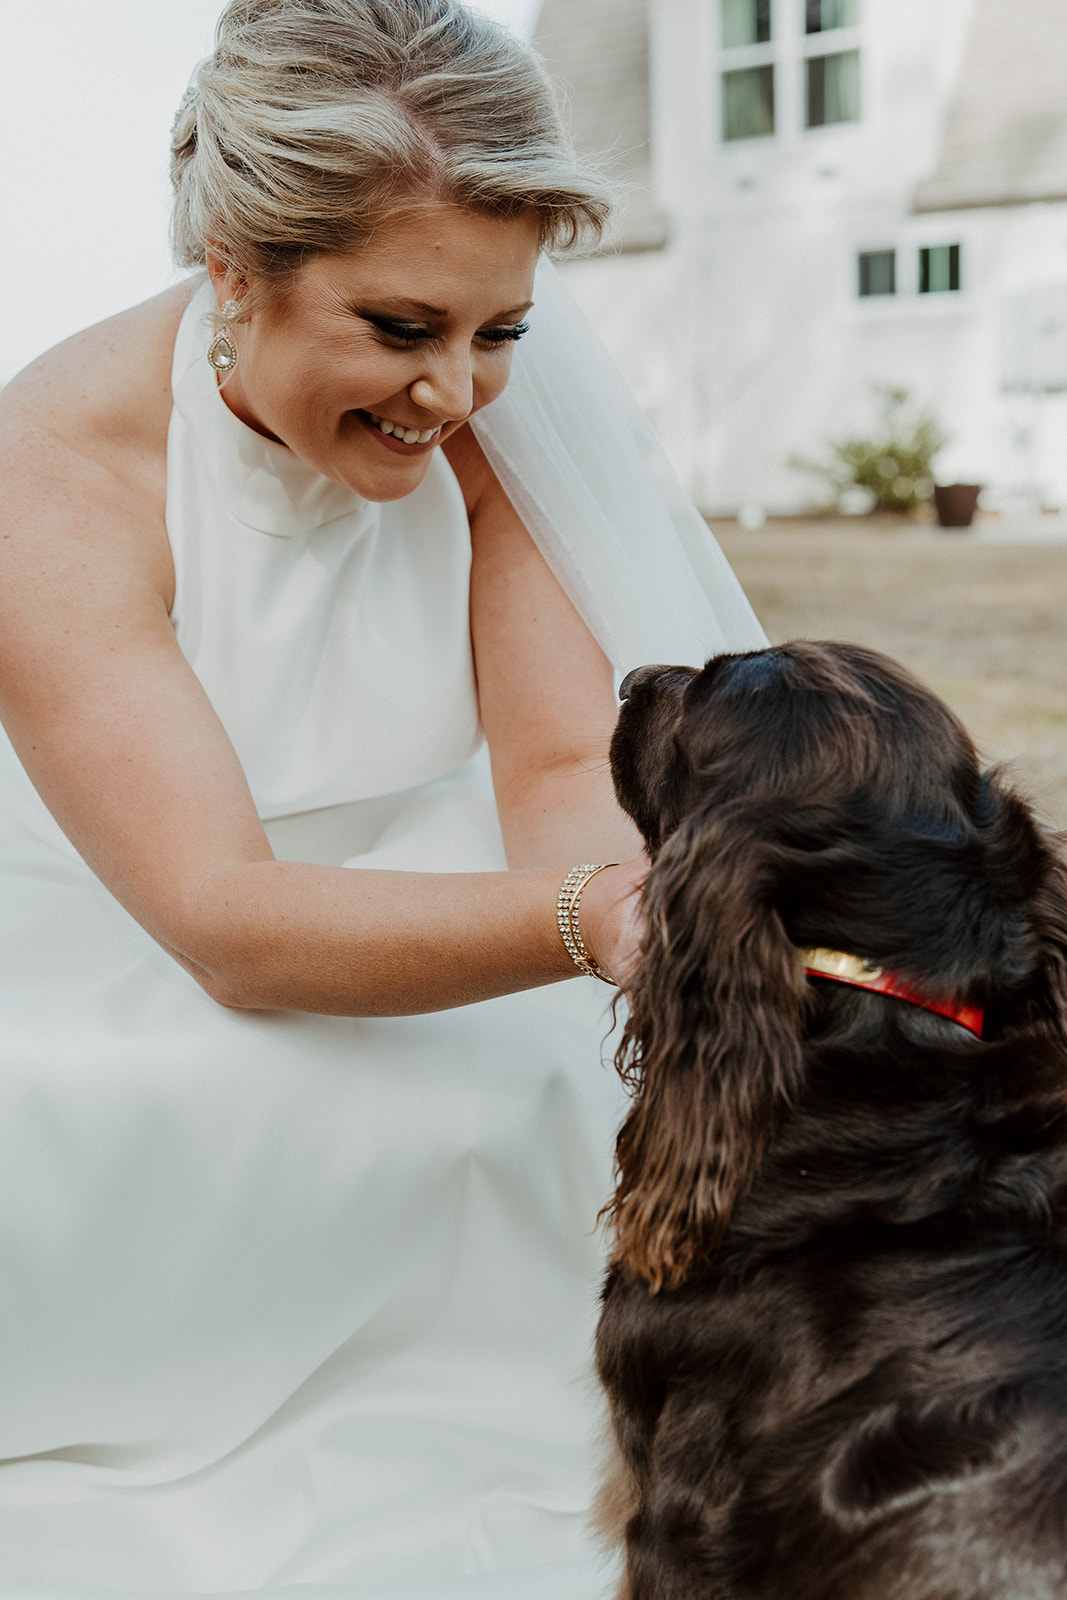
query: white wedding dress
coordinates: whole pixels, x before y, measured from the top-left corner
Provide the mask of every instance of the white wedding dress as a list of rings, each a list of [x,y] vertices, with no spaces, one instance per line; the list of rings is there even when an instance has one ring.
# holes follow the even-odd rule
[[[602,1255],[595,1216],[607,1193],[622,1094],[602,1050],[610,991],[585,979],[428,1017],[372,1020],[232,1012],[215,1005],[103,889],[50,818],[4,739],[0,769],[0,1595],[21,1597],[240,1594],[359,1600],[592,1600],[611,1586],[585,1531],[596,1457],[597,1400],[588,1370]],[[500,869],[505,864],[481,744],[468,629],[469,535],[459,488],[439,453],[416,494],[386,506],[367,505],[240,424],[225,407],[204,357],[209,290],[201,289],[182,322],[175,354],[166,511],[177,575],[174,628],[239,752],[276,852],[283,858],[420,870]],[[760,641],[742,611],[739,643]]]

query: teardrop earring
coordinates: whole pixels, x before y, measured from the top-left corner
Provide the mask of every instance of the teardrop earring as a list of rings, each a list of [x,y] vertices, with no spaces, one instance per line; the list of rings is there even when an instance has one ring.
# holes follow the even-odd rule
[[[238,347],[231,328],[226,325],[216,333],[207,350],[207,359],[212,368],[218,373],[225,375],[233,371],[238,362],[239,356]],[[219,314],[225,323],[229,324],[239,319],[242,314],[242,307],[239,301],[230,298],[221,306]]]

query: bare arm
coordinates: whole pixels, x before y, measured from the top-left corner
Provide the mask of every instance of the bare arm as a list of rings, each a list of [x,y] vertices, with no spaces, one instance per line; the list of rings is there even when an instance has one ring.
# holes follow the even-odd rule
[[[132,915],[221,1003],[246,1007],[283,1007],[341,1014],[395,1014],[441,1008],[544,983],[573,974],[554,924],[554,899],[561,873],[531,851],[524,871],[505,874],[445,875],[357,872],[274,861],[236,756],[211,706],[177,646],[167,613],[170,577],[160,514],[124,451],[59,435],[33,398],[5,397],[0,422],[0,712],[33,782],[79,851]],[[598,881],[590,901],[603,959],[619,916]]]
[[[642,854],[641,837],[615,801],[608,765],[608,749],[617,714],[611,666],[557,582],[488,465],[470,429],[449,440],[448,453],[466,495],[471,518],[473,553],[471,615],[481,714],[491,754],[495,789],[509,862],[518,868],[631,858]]]

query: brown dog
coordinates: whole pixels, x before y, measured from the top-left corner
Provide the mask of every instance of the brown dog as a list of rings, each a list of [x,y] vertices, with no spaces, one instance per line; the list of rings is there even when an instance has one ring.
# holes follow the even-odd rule
[[[603,1497],[625,1542],[628,1600],[1061,1600],[1067,1593],[1067,877],[1055,842],[997,775],[982,772],[967,734],[946,706],[888,658],[845,645],[799,643],[688,668],[643,667],[628,678],[611,760],[619,800],[644,833],[653,861],[645,895],[648,931],[618,1062],[635,1098],[618,1140],[614,1262],[605,1287],[596,1354],[618,1445],[618,1468]]]

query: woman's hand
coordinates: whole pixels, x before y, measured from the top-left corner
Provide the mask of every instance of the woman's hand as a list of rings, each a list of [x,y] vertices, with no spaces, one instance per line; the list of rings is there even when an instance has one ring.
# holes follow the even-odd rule
[[[582,894],[579,909],[579,921],[583,942],[596,963],[625,990],[637,967],[644,939],[645,925],[642,907],[642,890],[649,868],[648,858],[642,857],[602,870],[588,882]]]

